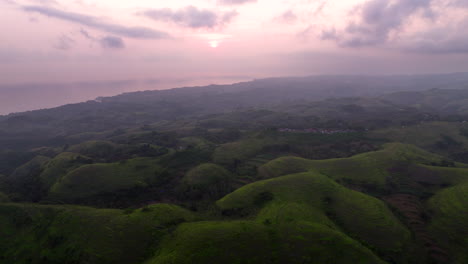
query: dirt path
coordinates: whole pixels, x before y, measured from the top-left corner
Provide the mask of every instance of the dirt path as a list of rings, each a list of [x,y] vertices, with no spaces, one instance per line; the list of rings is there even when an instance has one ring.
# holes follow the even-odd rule
[[[427,263],[450,263],[450,258],[447,252],[438,246],[436,242],[429,234],[427,230],[427,222],[428,220],[420,200],[417,196],[409,194],[394,194],[383,198],[386,202],[398,210],[402,214],[406,221],[406,224],[413,233],[417,242],[423,247],[427,255]]]

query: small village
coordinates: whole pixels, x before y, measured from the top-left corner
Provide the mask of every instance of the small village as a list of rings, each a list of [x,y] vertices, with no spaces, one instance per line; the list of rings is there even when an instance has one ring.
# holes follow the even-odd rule
[[[278,132],[292,133],[301,133],[320,134],[334,134],[351,133],[356,132],[355,130],[347,129],[330,129],[316,128],[298,129],[284,128],[280,128],[279,127]]]

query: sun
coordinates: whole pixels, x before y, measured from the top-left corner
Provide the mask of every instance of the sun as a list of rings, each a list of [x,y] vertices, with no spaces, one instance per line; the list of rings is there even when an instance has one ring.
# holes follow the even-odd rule
[[[219,45],[219,41],[215,40],[211,40],[213,41],[209,41],[209,46],[212,48],[217,48]]]

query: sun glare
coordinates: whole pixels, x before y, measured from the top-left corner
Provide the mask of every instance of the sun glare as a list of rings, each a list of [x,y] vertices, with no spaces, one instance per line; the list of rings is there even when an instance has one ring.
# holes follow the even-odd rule
[[[212,48],[217,48],[219,45],[219,41],[213,40],[214,41],[209,41],[209,46]]]

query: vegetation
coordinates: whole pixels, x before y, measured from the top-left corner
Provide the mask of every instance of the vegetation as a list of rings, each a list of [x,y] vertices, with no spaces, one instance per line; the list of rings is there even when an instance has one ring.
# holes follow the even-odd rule
[[[1,192],[0,193],[0,203],[10,202],[9,201],[9,199],[7,195]]]
[[[455,263],[465,263],[468,259],[468,255],[465,249],[467,244],[468,230],[466,224],[468,220],[468,216],[466,213],[468,210],[467,198],[468,200],[468,176],[465,176],[465,182],[456,186],[442,190],[432,197],[429,201],[429,207],[433,215],[430,225],[430,230],[434,236],[440,241],[442,245],[450,251]]]
[[[130,189],[140,187],[145,187],[149,184],[153,183],[157,183],[163,180],[159,177],[162,170],[153,159],[147,158],[137,158],[120,163],[96,164],[85,165],[73,170],[61,178],[51,187],[49,195],[51,199],[63,201],[70,201],[89,198],[95,195],[117,191],[125,189]]]
[[[157,246],[162,237],[178,224],[182,222],[195,220],[194,216],[186,210],[172,205],[154,205],[128,213],[121,210],[109,209],[96,209],[72,206],[49,206],[10,204],[0,204],[0,223],[2,227],[0,231],[0,262],[5,263],[108,263],[136,263],[141,262],[151,254],[151,249]]]
[[[467,199],[468,167],[468,111],[466,107],[466,89],[461,89],[459,82],[443,89],[426,90],[413,84],[446,85],[450,81],[443,77],[422,79],[388,77],[389,94],[367,88],[360,80],[350,77],[323,77],[324,79],[273,79],[222,87],[216,86],[132,93],[90,102],[0,117],[0,263],[91,263],[139,263],[143,264],[164,263],[342,263],[462,264],[468,261]],[[332,85],[322,80],[343,80],[346,85]],[[318,89],[304,88],[307,83],[320,84]],[[376,86],[386,85],[373,79]]]
[[[187,173],[181,180],[182,188],[181,192],[189,198],[194,200],[201,199],[205,199],[214,200],[218,199],[232,191],[232,186],[233,176],[227,170],[220,166],[213,164],[202,164],[187,172]]]

